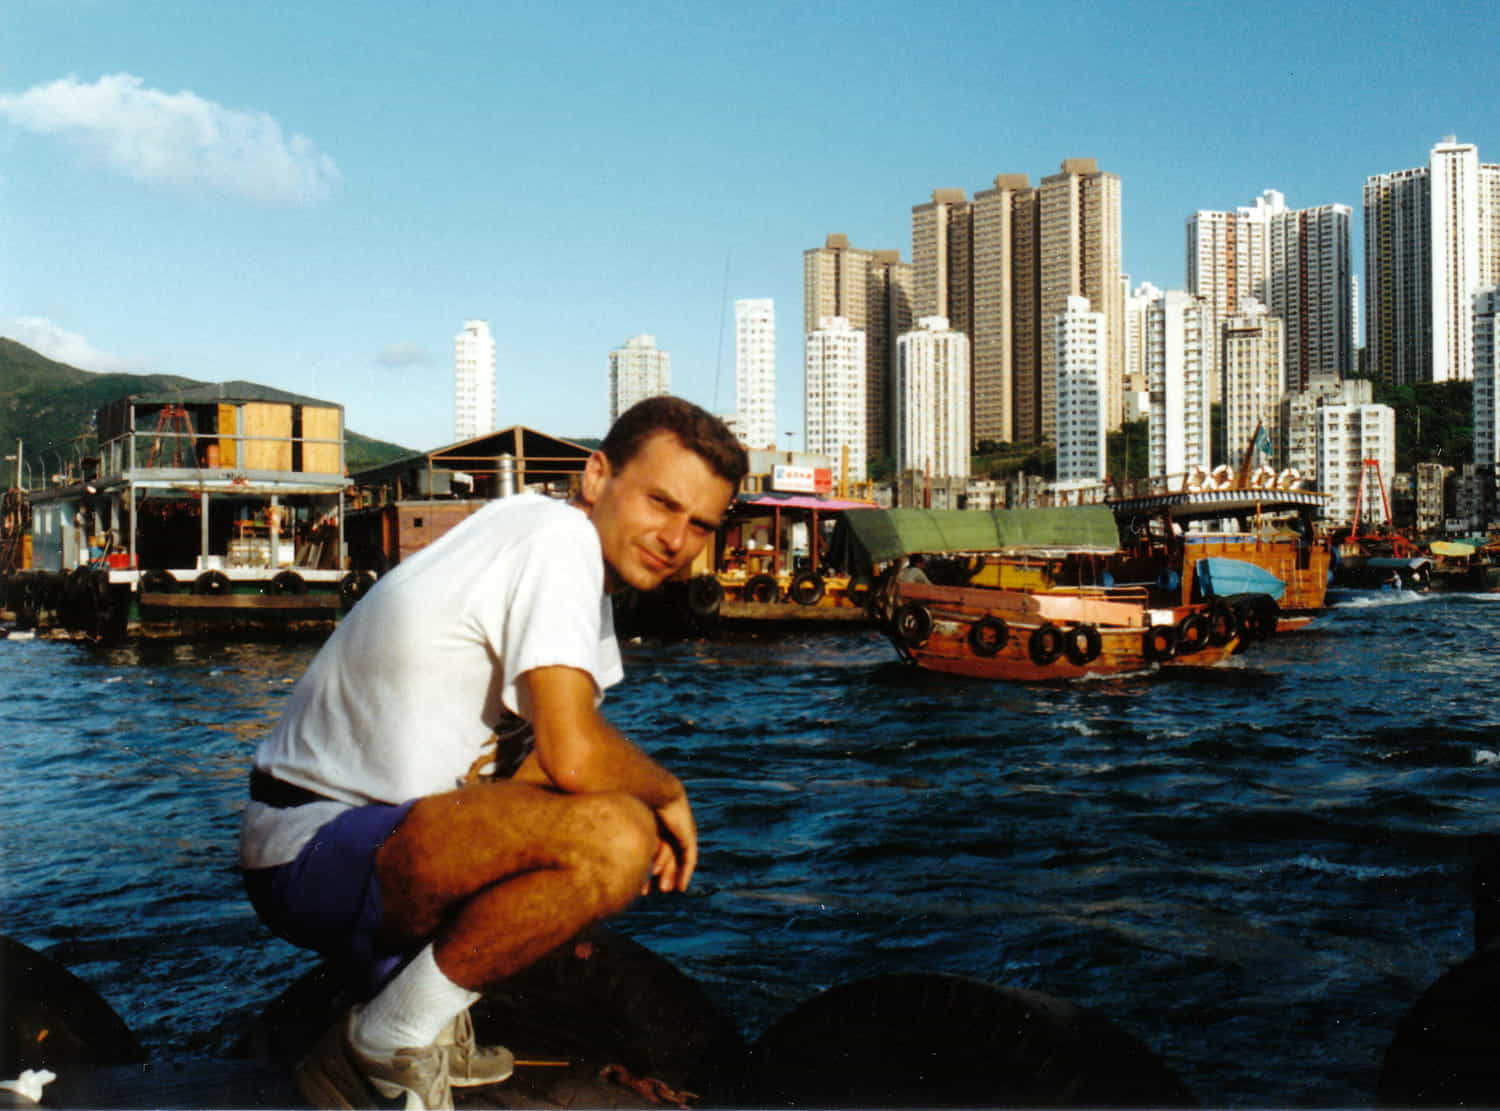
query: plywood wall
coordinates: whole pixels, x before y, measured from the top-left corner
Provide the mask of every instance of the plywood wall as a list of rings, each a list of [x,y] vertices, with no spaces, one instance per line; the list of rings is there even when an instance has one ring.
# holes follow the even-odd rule
[[[290,404],[259,402],[246,402],[241,406],[244,466],[246,470],[288,471],[292,470],[292,408]]]
[[[337,408],[304,406],[302,410],[302,471],[321,474],[341,474],[340,443],[342,439],[340,412]],[[319,440],[334,441],[327,443],[311,442]]]
[[[218,454],[217,466],[228,468],[237,468],[237,441],[233,438],[237,433],[237,420],[238,406],[231,404],[219,404],[217,408]]]

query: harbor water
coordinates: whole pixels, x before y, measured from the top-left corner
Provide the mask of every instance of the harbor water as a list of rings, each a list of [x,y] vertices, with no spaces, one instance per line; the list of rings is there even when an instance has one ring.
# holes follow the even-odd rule
[[[690,973],[751,1038],[819,989],[886,971],[941,971],[1057,995],[1108,1017],[1158,1052],[1206,1106],[1368,1106],[1395,1024],[1435,979],[1473,951],[1469,872],[1473,840],[1500,829],[1500,595],[1351,595],[1305,631],[1254,646],[1218,670],[1027,687],[926,675],[904,665],[876,633],[847,631],[627,644],[627,680],[605,700],[609,716],[687,781],[703,836],[703,862],[690,894],[646,899],[612,924]],[[0,887],[7,934],[50,955],[96,988],[159,1059],[221,1053],[260,1009],[314,962],[263,931],[242,896],[235,868],[235,834],[253,745],[284,703],[316,645],[143,645],[96,654],[68,643],[0,641]]]

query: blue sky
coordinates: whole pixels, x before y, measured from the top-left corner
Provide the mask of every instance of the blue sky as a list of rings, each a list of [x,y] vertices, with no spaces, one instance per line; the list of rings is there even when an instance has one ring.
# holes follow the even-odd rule
[[[0,333],[85,369],[169,372],[203,380],[247,379],[343,403],[349,428],[420,450],[452,438],[452,341],[466,318],[486,318],[498,338],[498,419],[566,436],[601,436],[607,420],[607,353],[633,334],[650,331],[673,356],[674,391],[721,412],[734,407],[732,301],[749,296],[776,299],[780,426],[801,442],[801,253],[835,231],[910,259],[910,210],[938,186],[980,190],[1000,171],[1046,176],[1066,157],[1092,157],[1123,180],[1124,266],[1135,283],[1183,286],[1183,222],[1197,208],[1232,209],[1275,187],[1293,208],[1338,202],[1356,209],[1366,175],[1425,164],[1430,145],[1448,133],[1478,144],[1482,160],[1500,162],[1500,101],[1494,96],[1500,24],[1479,4],[907,3],[356,3],[242,4],[73,0],[7,0],[0,12]]]

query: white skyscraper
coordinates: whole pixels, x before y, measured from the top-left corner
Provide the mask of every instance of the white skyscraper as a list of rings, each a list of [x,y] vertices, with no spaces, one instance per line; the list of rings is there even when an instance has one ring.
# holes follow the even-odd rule
[[[454,434],[457,442],[494,432],[496,421],[496,345],[486,321],[469,320],[464,323],[463,330],[455,339],[455,411]]]
[[[824,317],[818,329],[805,336],[805,451],[830,456],[838,477],[845,448],[848,453],[848,474],[840,476],[846,482],[864,482],[867,473],[868,449],[866,434],[867,337],[864,331],[853,328],[845,317]]]
[[[752,449],[774,448],[777,441],[775,385],[775,315],[773,299],[743,299],[735,301],[736,335],[736,369],[737,433],[742,443]]]
[[[1432,147],[1427,166],[1368,177],[1364,186],[1366,334],[1369,370],[1389,383],[1399,385],[1431,381],[1467,380],[1473,377],[1473,296],[1482,289],[1500,283],[1500,166],[1479,163],[1477,147],[1448,138]]]
[[[1395,412],[1389,406],[1374,404],[1327,404],[1318,410],[1318,457],[1317,488],[1330,496],[1324,512],[1326,521],[1337,524],[1354,522],[1357,508],[1360,520],[1390,523],[1387,508],[1395,466]],[[1364,465],[1367,459],[1378,464],[1378,473]]]
[[[1281,443],[1281,399],[1284,388],[1284,343],[1283,320],[1268,313],[1264,304],[1246,297],[1237,313],[1224,319],[1220,326],[1219,337],[1227,452],[1231,462],[1238,461],[1244,452],[1257,438],[1257,428],[1263,429],[1273,447]]]
[[[1055,318],[1054,325],[1057,406],[1056,475],[1058,487],[1095,485],[1104,479],[1106,464],[1107,420],[1106,411],[1109,395],[1109,369],[1107,324],[1105,314],[1092,311],[1088,298],[1074,295],[1068,298],[1066,311]]]
[[[900,337],[892,401],[896,468],[899,472],[920,472],[938,479],[967,479],[970,467],[970,369],[968,336],[950,329],[946,316],[920,317],[917,329]]]
[[[1149,463],[1152,476],[1184,478],[1194,467],[1210,468],[1211,438],[1207,348],[1212,344],[1211,334],[1205,334],[1205,318],[1211,314],[1200,299],[1187,292],[1172,290],[1148,304],[1146,320],[1150,398],[1149,427]]]
[[[1148,306],[1162,297],[1163,291],[1147,281],[1132,292],[1128,292],[1124,299],[1124,333],[1123,376],[1124,385],[1123,420],[1134,421],[1149,414],[1149,366],[1146,321]]]
[[[609,353],[609,420],[611,424],[625,411],[641,400],[670,393],[670,354],[657,347],[655,337],[649,334],[640,334],[627,340],[623,347]]]

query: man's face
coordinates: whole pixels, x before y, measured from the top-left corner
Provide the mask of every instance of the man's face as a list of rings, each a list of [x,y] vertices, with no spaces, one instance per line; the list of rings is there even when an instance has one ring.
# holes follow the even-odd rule
[[[606,590],[615,591],[625,585],[649,591],[687,567],[712,536],[735,492],[729,481],[717,475],[703,458],[682,445],[673,433],[662,431],[650,437],[635,456],[616,472],[602,453],[595,451],[587,463],[583,481],[583,505],[599,535],[606,568]]]

